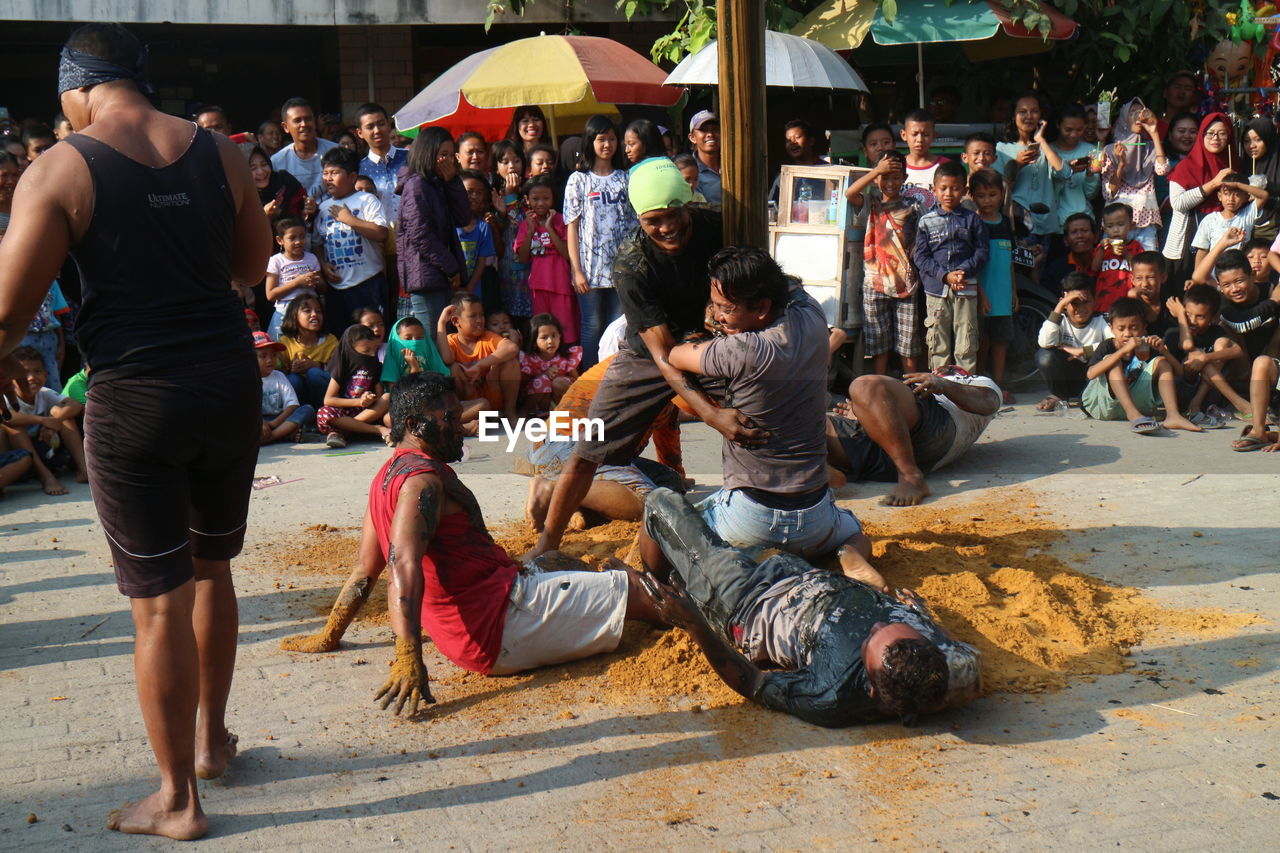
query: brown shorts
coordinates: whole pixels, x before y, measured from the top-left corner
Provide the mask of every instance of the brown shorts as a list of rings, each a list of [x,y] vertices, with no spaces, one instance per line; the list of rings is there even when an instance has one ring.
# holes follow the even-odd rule
[[[592,400],[588,415],[603,421],[603,441],[580,440],[574,451],[584,460],[598,464],[630,465],[641,449],[639,443],[675,394],[656,364],[650,357],[637,354],[624,343],[608,367]],[[724,381],[698,377],[699,384],[713,400],[723,398]]]
[[[261,428],[261,382],[255,359],[244,359],[178,374],[134,377],[93,383],[89,389],[85,423],[86,454],[95,505],[109,543],[121,594],[144,599],[170,592],[194,577],[193,558],[222,561],[236,556],[242,548]]]

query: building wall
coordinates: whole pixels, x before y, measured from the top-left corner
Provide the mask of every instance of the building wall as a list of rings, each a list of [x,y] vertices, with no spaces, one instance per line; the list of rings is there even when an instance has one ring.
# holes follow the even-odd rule
[[[124,23],[237,24],[323,26],[356,25],[483,24],[487,11],[486,0],[0,0],[0,20],[47,21],[118,21]],[[614,21],[621,19],[612,0],[574,0],[569,20],[574,23]],[[539,24],[565,23],[565,0],[536,0],[520,20]]]
[[[416,93],[413,64],[412,28],[407,26],[339,27],[338,32],[338,49],[341,109],[345,123],[355,123],[355,109],[367,101],[378,101],[393,114]]]

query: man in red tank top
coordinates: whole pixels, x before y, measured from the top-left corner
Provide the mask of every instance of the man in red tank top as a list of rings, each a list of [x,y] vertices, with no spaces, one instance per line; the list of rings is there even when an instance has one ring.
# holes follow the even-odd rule
[[[658,616],[630,570],[619,562],[608,571],[545,571],[552,561],[545,558],[523,568],[491,539],[474,495],[448,466],[462,455],[461,405],[449,377],[426,373],[405,377],[393,390],[391,406],[393,453],[371,482],[357,566],[334,605],[324,635],[287,641],[284,648],[300,651],[331,650],[364,601],[385,565],[390,564],[389,611],[397,643],[390,677],[375,697],[384,709],[395,702],[395,713],[415,713],[420,703],[433,701],[421,652],[424,629],[443,655],[459,666],[475,672],[498,675],[573,660],[617,648],[626,617],[658,622]]]

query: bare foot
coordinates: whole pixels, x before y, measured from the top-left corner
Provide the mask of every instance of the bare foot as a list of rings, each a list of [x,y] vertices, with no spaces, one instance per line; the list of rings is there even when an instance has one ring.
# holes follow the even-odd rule
[[[87,472],[77,471],[74,477],[75,481],[78,483],[84,484],[89,482],[89,478]]]
[[[298,635],[280,640],[280,648],[285,651],[309,653],[315,654],[333,652],[339,648],[339,639],[326,633],[312,635]]]
[[[1170,415],[1163,420],[1162,426],[1167,429],[1177,429],[1195,432],[1203,432],[1202,428],[1192,423],[1184,417],[1180,415]]]
[[[899,482],[881,501],[881,505],[899,507],[914,506],[919,504],[931,493],[922,476],[907,477],[906,475],[899,475]]]
[[[1038,403],[1036,407],[1037,411],[1044,412],[1053,412],[1057,403],[1061,401],[1057,396],[1051,394]]]
[[[237,753],[238,736],[224,729],[223,737],[210,744],[202,744],[197,737],[195,769],[196,777],[203,779],[212,779],[220,777],[225,771],[230,761]]]
[[[887,593],[889,588],[887,583],[881,574],[869,565],[864,565],[856,568],[844,570],[844,574],[852,579],[860,581],[877,590]]]
[[[46,479],[42,480],[42,486],[45,494],[52,496],[59,496],[68,494],[68,490],[63,486],[59,480],[51,475]]]
[[[129,803],[113,811],[108,815],[107,828],[129,834],[141,834],[156,835],[178,840],[193,840],[203,836],[208,832],[207,819],[201,810],[194,787],[187,808],[180,810],[167,810],[159,791],[136,803]]]

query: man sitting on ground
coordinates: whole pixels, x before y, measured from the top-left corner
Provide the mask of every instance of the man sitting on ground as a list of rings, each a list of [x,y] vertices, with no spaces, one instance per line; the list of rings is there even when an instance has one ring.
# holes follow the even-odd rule
[[[422,659],[422,636],[424,629],[440,652],[459,667],[487,675],[500,675],[577,659],[618,647],[626,617],[658,621],[656,613],[631,570],[584,571],[542,571],[552,557],[522,570],[490,537],[474,495],[447,464],[462,458],[461,406],[450,378],[432,372],[405,376],[393,389],[391,406],[393,453],[371,482],[358,559],[359,563],[336,600],[323,635],[286,641],[281,646],[294,651],[330,651],[370,594],[375,580],[388,563],[392,566],[388,606],[396,641],[396,655],[390,677],[376,696],[384,709],[393,701],[397,715],[407,705],[412,715],[421,702],[431,702],[427,671]]]
[[[800,558],[784,552],[757,564],[716,536],[681,495],[659,488],[646,501],[645,529],[675,569],[669,575],[643,575],[643,582],[663,620],[688,632],[724,681],[744,697],[818,725],[836,727],[872,722],[895,714],[910,724],[916,715],[962,704],[979,694],[981,657],[979,650],[953,639],[933,621],[922,599],[903,589],[894,598],[852,578],[815,568]]]
[[[1002,400],[1000,388],[990,378],[965,374],[957,368],[941,368],[934,373],[907,374],[901,381],[885,376],[860,376],[850,385],[848,407],[852,418],[830,413],[827,423],[827,443],[829,464],[853,480],[897,481],[897,485],[881,502],[890,506],[914,506],[930,494],[924,475],[951,463],[974,444],[998,411]]]
[[[888,587],[868,561],[871,546],[854,514],[836,505],[828,483],[823,415],[829,399],[826,389],[828,367],[827,328],[823,311],[816,301],[761,248],[727,247],[712,257],[709,266],[713,318],[726,335],[709,341],[681,344],[671,349],[668,359],[676,369],[724,381],[726,401],[768,434],[765,442],[750,447],[726,440],[723,444],[724,487],[697,506],[715,533],[739,548],[778,548],[807,558],[838,552],[843,572],[883,590]],[[665,566],[660,549],[641,535],[641,549],[648,566]]]

